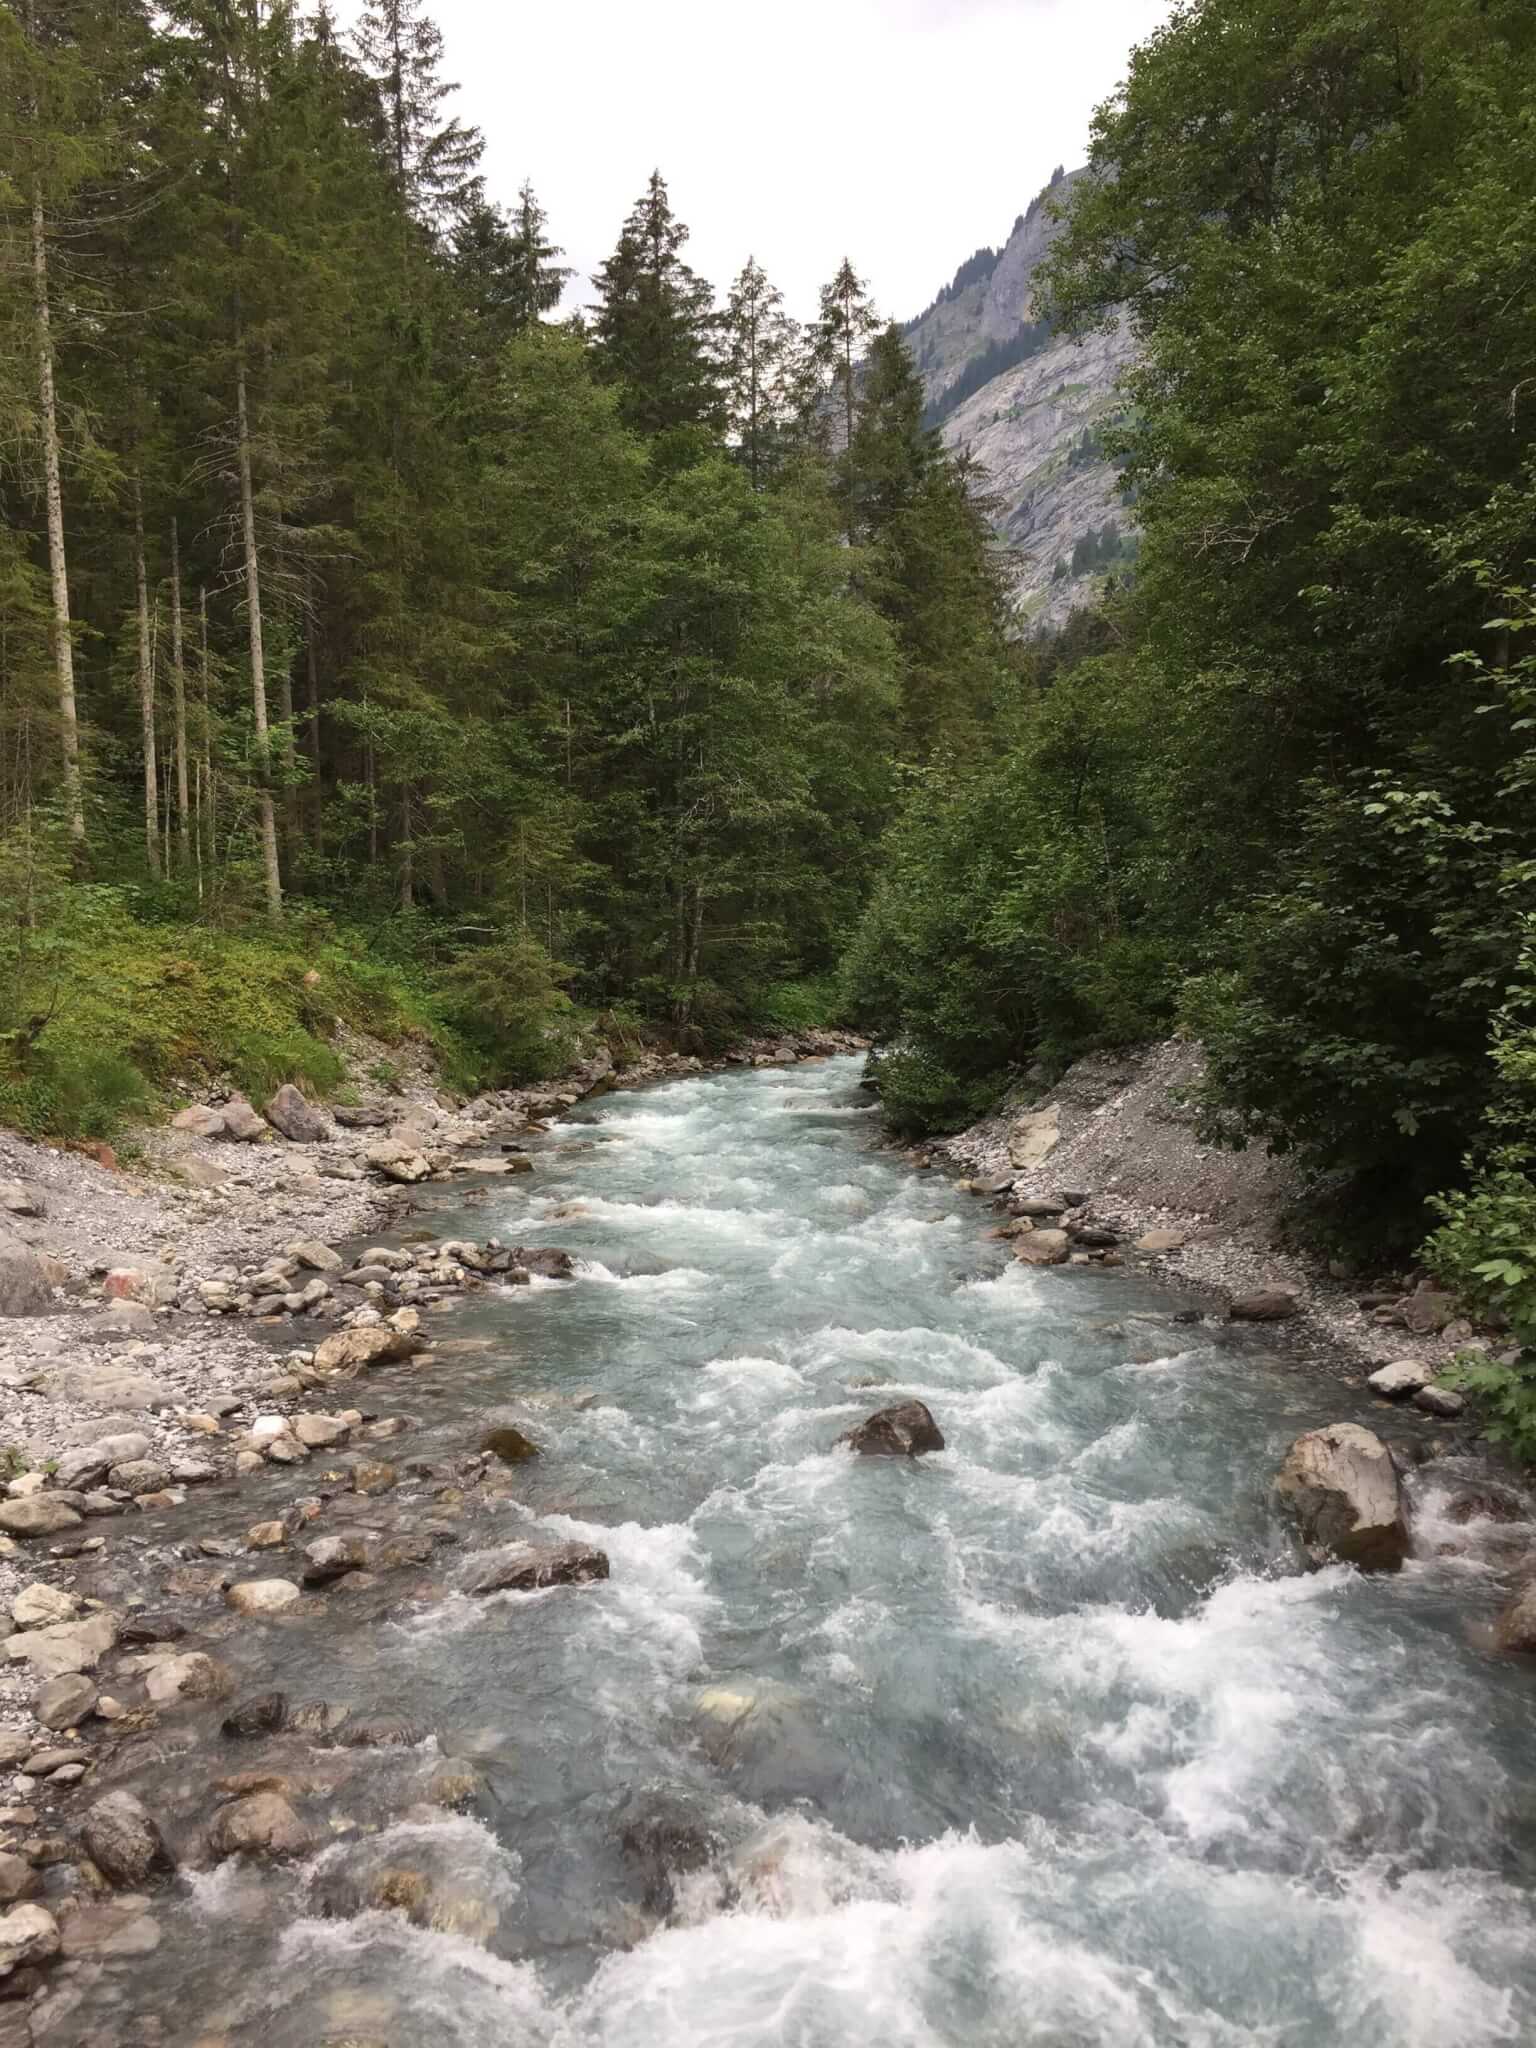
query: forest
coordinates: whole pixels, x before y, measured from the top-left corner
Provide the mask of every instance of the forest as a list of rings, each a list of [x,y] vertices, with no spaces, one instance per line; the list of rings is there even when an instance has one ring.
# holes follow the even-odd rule
[[[576,1025],[695,1044],[837,1017],[875,1033],[887,1118],[907,1134],[951,1126],[1084,1051],[1188,1032],[1207,1044],[1206,1132],[1293,1153],[1314,1179],[1309,1229],[1348,1257],[1424,1255],[1460,1295],[1536,1338],[1536,811],[1536,16],[1525,0],[1186,0],[1140,48],[1094,126],[1089,173],[1047,201],[1063,212],[1043,315],[1059,333],[1129,318],[1139,358],[1106,441],[1133,507],[1103,603],[1047,642],[1011,633],[985,481],[933,431],[907,345],[846,261],[803,328],[752,256],[723,293],[689,268],[686,230],[659,171],[636,200],[584,309],[561,312],[569,272],[532,187],[507,211],[486,197],[478,136],[455,119],[438,33],[418,0],[376,0],[354,33],[279,0],[31,0],[0,9],[0,852],[11,909],[0,959],[0,1111],[30,1129],[93,1132],[197,1062],[326,1085],[338,1021],[429,1033],[462,1086],[550,1069]]]
[[[197,1064],[259,1080],[333,1080],[337,1022],[428,1033],[465,1087],[558,1067],[574,1022],[705,1043],[749,1025],[819,1017],[907,772],[947,749],[974,750],[1010,668],[990,528],[963,469],[921,426],[922,391],[897,329],[883,326],[850,262],[802,329],[751,255],[722,299],[686,262],[687,232],[657,171],[622,224],[588,307],[560,316],[568,273],[531,185],[509,211],[486,197],[480,136],[455,118],[439,32],[418,0],[378,0],[350,32],[282,0],[30,0],[0,9],[0,509],[0,855],[12,910],[0,960],[0,1111],[29,1129],[95,1133]]]

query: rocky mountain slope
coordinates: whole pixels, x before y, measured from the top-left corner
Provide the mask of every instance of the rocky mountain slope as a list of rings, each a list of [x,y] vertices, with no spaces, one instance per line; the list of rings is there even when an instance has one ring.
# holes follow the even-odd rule
[[[1035,274],[1058,229],[1049,201],[1063,197],[1084,172],[1056,176],[1018,219],[1002,249],[977,251],[906,332],[929,396],[929,415],[951,447],[969,447],[1000,501],[999,528],[1013,552],[1013,592],[1020,624],[1034,631],[1060,625],[1072,609],[1088,601],[1105,576],[1127,565],[1135,551],[1135,527],[1100,443],[1102,424],[1117,407],[1116,381],[1134,353],[1125,328],[1078,342],[1053,334],[1036,298]]]

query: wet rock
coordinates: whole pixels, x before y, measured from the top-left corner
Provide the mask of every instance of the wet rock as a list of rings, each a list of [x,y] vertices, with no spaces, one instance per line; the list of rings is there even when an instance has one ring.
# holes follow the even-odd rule
[[[1433,1379],[1435,1367],[1418,1359],[1403,1359],[1388,1362],[1371,1373],[1366,1381],[1372,1390],[1385,1398],[1396,1399],[1414,1394]]]
[[[280,1860],[305,1855],[318,1846],[318,1836],[278,1792],[257,1792],[229,1803],[216,1815],[207,1836],[210,1853],[217,1861],[241,1854],[267,1860]]]
[[[480,1450],[494,1456],[506,1465],[514,1465],[528,1461],[540,1455],[539,1447],[520,1430],[513,1425],[492,1427],[481,1436]]]
[[[1077,1225],[1069,1231],[1070,1241],[1090,1249],[1110,1249],[1120,1242],[1117,1232],[1105,1226],[1089,1224]]]
[[[166,1592],[175,1597],[197,1597],[221,1590],[229,1583],[231,1575],[227,1569],[216,1565],[208,1566],[191,1565],[176,1568],[168,1574],[164,1582]]]
[[[91,1806],[81,1828],[82,1839],[89,1857],[110,1881],[121,1886],[139,1886],[159,1870],[169,1870],[173,1863],[158,1826],[141,1801],[125,1788],[106,1793]]]
[[[837,1444],[846,1445],[860,1456],[915,1457],[945,1448],[945,1441],[926,1404],[913,1400],[878,1411],[837,1438]]]
[[[0,1504],[0,1531],[16,1536],[33,1537],[57,1534],[78,1526],[83,1518],[76,1510],[51,1496],[42,1494]]]
[[[702,1801],[669,1787],[650,1786],[627,1795],[615,1816],[617,1837],[626,1860],[639,1872],[643,1889],[643,1903],[647,1910],[663,1917],[670,1913],[676,1902],[675,1879],[705,1869],[730,1846],[727,1838],[714,1824]]]
[[[1485,1520],[1507,1525],[1531,1519],[1533,1506],[1514,1489],[1488,1484],[1470,1488],[1458,1494],[1447,1503],[1444,1510],[1446,1519],[1458,1526],[1464,1526],[1474,1521]]]
[[[330,1134],[327,1120],[292,1083],[281,1085],[264,1107],[265,1120],[284,1137],[295,1143],[314,1143],[324,1141]]]
[[[315,1371],[328,1376],[349,1377],[375,1366],[409,1358],[426,1347],[417,1333],[376,1325],[368,1328],[351,1328],[335,1332],[323,1339],[314,1352]]]
[[[125,1644],[169,1643],[183,1638],[187,1632],[186,1624],[177,1616],[163,1610],[142,1609],[129,1612],[122,1619],[119,1631],[119,1642]]]
[[[7,1659],[28,1662],[38,1677],[45,1680],[93,1669],[117,1639],[118,1616],[110,1610],[102,1609],[83,1619],[16,1633],[4,1641],[3,1648]]]
[[[350,1710],[342,1704],[323,1700],[310,1700],[290,1710],[287,1724],[294,1732],[315,1737],[323,1737],[333,1734],[344,1726],[349,1718]]]
[[[1527,1654],[1536,1653],[1536,1578],[1524,1585],[1506,1605],[1497,1618],[1494,1630],[1495,1644],[1501,1651]]]
[[[1070,1255],[1071,1241],[1065,1229],[1034,1229],[1015,1241],[1014,1257],[1019,1262],[1031,1265],[1046,1266],[1064,1264]]]
[[[333,1535],[316,1539],[304,1547],[306,1565],[303,1574],[305,1584],[313,1586],[326,1585],[351,1572],[366,1571],[374,1568],[376,1561],[375,1546],[361,1535]]]
[[[61,1922],[62,1951],[65,1957],[113,1958],[142,1956],[154,1952],[160,1941],[160,1927],[146,1909],[149,1902],[142,1897],[130,1896],[115,1900],[77,1906]]]
[[[485,1790],[484,1782],[472,1765],[461,1759],[445,1757],[427,1781],[426,1794],[429,1803],[449,1811],[466,1811],[478,1803]]]
[[[1233,1320],[1256,1321],[1277,1321],[1291,1318],[1302,1312],[1299,1300],[1294,1292],[1278,1288],[1268,1288],[1237,1297],[1230,1304],[1228,1314]]]
[[[576,1263],[575,1256],[568,1251],[553,1247],[513,1247],[509,1253],[510,1264],[540,1277],[566,1279],[574,1277]]]
[[[44,1683],[34,1704],[34,1713],[41,1726],[53,1731],[75,1726],[93,1711],[98,1699],[97,1687],[81,1673],[65,1673]]]
[[[284,1521],[272,1520],[253,1525],[247,1533],[246,1542],[248,1548],[256,1550],[272,1549],[282,1547],[287,1543],[289,1533]]]
[[[59,1928],[52,1914],[38,1904],[18,1904],[0,1915],[0,1977],[8,1977],[20,1967],[49,1961],[60,1952]]]
[[[606,1580],[610,1571],[608,1555],[599,1549],[573,1540],[543,1550],[527,1543],[515,1543],[475,1559],[465,1590],[472,1594],[482,1596],[505,1590],[527,1591]]]
[[[26,1857],[8,1851],[0,1853],[0,1904],[9,1905],[34,1896],[41,1888],[41,1879],[38,1872]]]
[[[56,1747],[40,1749],[28,1756],[23,1767],[28,1775],[40,1778],[48,1778],[73,1766],[87,1764],[90,1760],[87,1752],[77,1748]]]
[[[301,1589],[292,1581],[280,1578],[239,1582],[228,1588],[225,1595],[226,1603],[240,1613],[249,1617],[268,1618],[291,1611],[302,1599]]]
[[[233,1739],[249,1738],[280,1731],[288,1720],[288,1702],[285,1694],[276,1690],[246,1697],[234,1705],[221,1724],[222,1734]]]
[[[1466,1407],[1465,1397],[1458,1390],[1433,1384],[1428,1384],[1420,1387],[1412,1396],[1412,1405],[1425,1412],[1448,1420],[1460,1415]]]
[[[425,1725],[398,1714],[382,1712],[348,1715],[335,1732],[338,1745],[347,1748],[415,1747],[427,1739],[428,1730]]]
[[[114,1466],[108,1476],[112,1486],[135,1497],[156,1493],[164,1490],[169,1485],[170,1475],[168,1469],[151,1458],[146,1458]]]
[[[153,1704],[166,1706],[187,1702],[223,1699],[233,1688],[233,1680],[227,1668],[211,1656],[201,1652],[188,1652],[158,1660],[147,1673],[145,1679],[146,1693]]]
[[[1303,1435],[1291,1446],[1273,1486],[1278,1501],[1296,1522],[1305,1552],[1314,1566],[1337,1560],[1354,1564],[1363,1570],[1397,1570],[1407,1554],[1408,1534],[1399,1478],[1386,1445],[1374,1433],[1357,1424],[1339,1423]]]
[[[267,1137],[269,1127],[245,1098],[235,1097],[223,1106],[222,1114],[227,1136],[238,1142],[256,1142]]]
[[[70,1621],[78,1617],[79,1603],[75,1596],[62,1589],[40,1582],[34,1582],[23,1589],[11,1603],[12,1618],[20,1630]]]

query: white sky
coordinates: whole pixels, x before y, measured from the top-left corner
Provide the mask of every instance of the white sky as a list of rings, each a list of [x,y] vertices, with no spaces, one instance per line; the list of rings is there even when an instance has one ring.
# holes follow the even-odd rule
[[[427,0],[444,36],[447,76],[460,82],[457,111],[484,131],[489,195],[507,204],[528,175],[572,264],[587,275],[605,258],[654,164],[667,178],[675,209],[692,230],[687,258],[721,292],[753,252],[802,318],[846,251],[871,284],[881,312],[901,319],[917,313],[977,245],[999,243],[1056,165],[1083,162],[1090,112],[1122,79],[1128,53],[1168,12],[1168,0],[672,0]]]

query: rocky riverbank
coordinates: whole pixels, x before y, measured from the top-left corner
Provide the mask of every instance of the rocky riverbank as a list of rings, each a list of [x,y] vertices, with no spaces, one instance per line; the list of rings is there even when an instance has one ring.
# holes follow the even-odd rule
[[[1095,1055],[1076,1062],[1053,1088],[1021,1088],[1000,1112],[922,1152],[975,1178],[1005,1209],[1064,1232],[1060,1239],[1022,1236],[1019,1248],[1024,1259],[1133,1262],[1189,1289],[1191,1298],[1218,1313],[1274,1324],[1287,1345],[1355,1384],[1385,1365],[1406,1361],[1419,1376],[1412,1395],[1429,1386],[1438,1368],[1469,1347],[1497,1348],[1496,1334],[1477,1330],[1424,1275],[1351,1273],[1282,1242],[1283,1221],[1307,1193],[1291,1163],[1255,1147],[1239,1154],[1200,1143],[1190,1098],[1202,1075],[1200,1047],[1177,1039],[1130,1054]],[[1462,1398],[1447,1391],[1439,1409],[1430,1394],[1419,1405],[1452,1418],[1462,1413]]]

